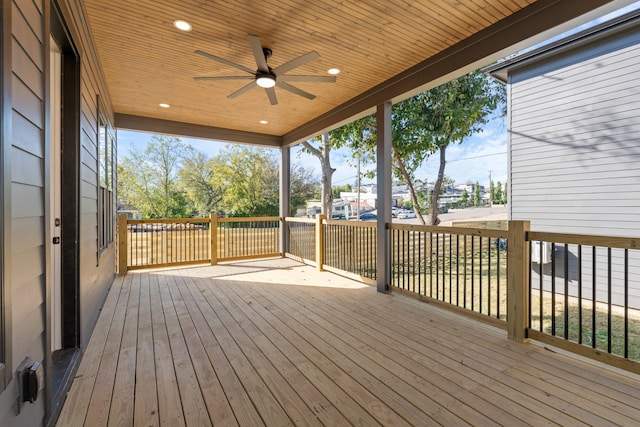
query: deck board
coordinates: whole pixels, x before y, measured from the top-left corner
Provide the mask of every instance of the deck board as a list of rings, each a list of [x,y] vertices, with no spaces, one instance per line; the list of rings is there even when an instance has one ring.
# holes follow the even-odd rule
[[[556,353],[533,344],[521,344],[508,341],[503,331],[397,294],[380,294],[372,287],[286,259],[275,259],[219,265],[133,272],[114,282],[58,422],[58,426],[130,425],[139,426],[274,425],[368,425],[632,425],[640,421],[640,382],[636,376],[623,374]]]
[[[153,338],[153,327],[151,311],[150,280],[149,275],[137,275],[140,280],[140,287],[137,340],[136,377],[134,400],[134,425],[147,426],[159,426],[157,389],[156,388],[156,375]]]

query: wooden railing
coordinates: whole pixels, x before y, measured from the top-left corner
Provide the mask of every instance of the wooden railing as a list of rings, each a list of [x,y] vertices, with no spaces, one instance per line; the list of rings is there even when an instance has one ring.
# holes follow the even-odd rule
[[[360,280],[366,283],[375,283],[377,271],[376,261],[377,249],[376,222],[367,221],[356,221],[324,220],[322,232],[324,237],[324,244],[322,250],[325,269],[330,270],[344,271],[354,275]]]
[[[129,270],[154,267],[162,267],[195,264],[208,262],[215,266],[216,262],[276,256],[281,256],[279,245],[280,217],[234,218],[219,218],[213,213],[209,218],[170,219],[153,219],[137,220],[127,219],[125,215],[119,215],[119,252],[118,269],[120,274],[125,274]]]
[[[209,261],[211,256],[210,218],[192,219],[165,219],[143,220],[127,220],[126,215],[120,215],[119,220],[119,270],[121,274],[133,269],[200,263]]]
[[[285,232],[287,233],[289,242],[289,250],[287,254],[292,257],[304,262],[315,265],[316,261],[316,236],[317,220],[305,218],[295,218],[287,217],[284,222]],[[321,215],[317,218],[321,221]]]
[[[509,221],[507,230],[457,227],[432,227],[391,223],[386,230],[390,248],[390,289],[431,303],[437,304],[507,329],[509,337],[517,341],[533,338],[640,374],[640,322],[640,239],[532,232],[527,221]],[[325,220],[321,215],[314,219],[266,217],[258,218],[218,218],[213,214],[210,218],[174,220],[128,220],[120,216],[119,266],[121,274],[129,269],[208,262],[286,255],[314,265],[320,270],[327,269],[372,284],[377,276],[376,254],[379,248],[375,222]],[[281,254],[280,231],[290,250]]]
[[[528,239],[531,246],[531,273],[528,288],[529,317],[528,337],[544,342],[624,368],[639,371],[637,363],[629,365],[631,361],[640,361],[640,239],[536,232],[528,232]]]
[[[391,286],[396,290],[412,294],[435,303],[443,303],[481,315],[480,319],[485,320],[489,318],[499,321],[497,325],[506,327],[507,313],[507,249],[508,235],[506,231],[455,227],[426,226],[398,224],[390,224],[391,244]]]
[[[220,261],[231,261],[236,260],[280,256],[279,240],[280,230],[280,217],[219,218],[215,215],[211,216],[212,228],[217,235],[211,238],[217,244],[214,256],[212,256],[212,265]]]
[[[289,242],[290,249],[286,255],[315,266],[320,270],[326,270],[349,276],[358,280],[371,284],[375,283],[376,273],[376,253],[377,249],[376,222],[333,220],[326,220],[323,215],[319,215],[314,219],[285,217],[285,228]]]

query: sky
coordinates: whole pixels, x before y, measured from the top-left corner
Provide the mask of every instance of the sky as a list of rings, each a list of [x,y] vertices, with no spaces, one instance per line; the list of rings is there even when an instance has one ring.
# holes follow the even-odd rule
[[[507,183],[508,173],[507,151],[508,145],[506,118],[494,118],[477,134],[471,136],[459,144],[451,145],[447,148],[445,174],[459,184],[478,181],[481,185],[489,186],[490,177],[495,182]],[[355,184],[357,175],[356,162],[347,148],[332,151],[331,162],[336,171],[333,176],[333,185]],[[152,134],[122,130],[118,130],[118,156],[120,160],[129,154],[131,149],[143,150],[146,145],[152,138]],[[640,8],[640,0],[633,4],[527,49],[530,50],[559,39],[633,10]],[[189,138],[181,138],[182,141],[211,156],[217,155],[227,144],[215,141]],[[439,165],[439,154],[437,153],[429,158],[416,173],[416,178],[424,181],[433,182],[436,178]],[[314,170],[319,182],[320,178],[320,164],[318,159],[302,152],[295,146],[292,150],[292,162]],[[362,184],[374,182],[363,178]]]

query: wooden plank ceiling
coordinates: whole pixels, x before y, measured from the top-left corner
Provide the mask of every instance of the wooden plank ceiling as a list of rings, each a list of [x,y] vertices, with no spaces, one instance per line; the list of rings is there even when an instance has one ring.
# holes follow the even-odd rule
[[[533,3],[555,4],[563,2],[523,0],[433,0],[411,1],[364,0],[358,1],[315,0],[210,1],[196,0],[84,0],[92,32],[117,116],[127,115],[183,123],[187,135],[189,125],[196,125],[269,135],[272,141],[283,141],[282,137],[321,116],[333,111],[407,70],[508,17]],[[269,65],[274,68],[311,51],[316,51],[321,57],[286,73],[298,75],[326,76],[329,68],[341,69],[336,83],[295,82],[291,84],[316,96],[313,101],[276,87],[278,105],[271,105],[264,89],[256,87],[231,100],[227,96],[245,86],[251,80],[195,81],[194,76],[226,76],[249,75],[243,71],[196,54],[195,50],[202,50],[253,70],[257,69],[248,38],[249,33],[259,36],[263,46],[273,50]],[[184,19],[193,25],[192,32],[182,32],[173,27],[173,20]],[[591,8],[607,1],[593,1]],[[170,108],[159,107],[161,103],[170,104]],[[425,83],[418,81],[411,89]]]

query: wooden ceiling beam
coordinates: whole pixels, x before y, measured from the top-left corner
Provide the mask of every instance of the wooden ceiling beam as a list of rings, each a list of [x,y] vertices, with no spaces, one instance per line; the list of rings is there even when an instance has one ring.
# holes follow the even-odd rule
[[[198,138],[227,142],[255,145],[277,147],[282,147],[282,138],[278,136],[201,125],[132,115],[115,113],[115,127],[118,129],[123,129],[146,132]]]

